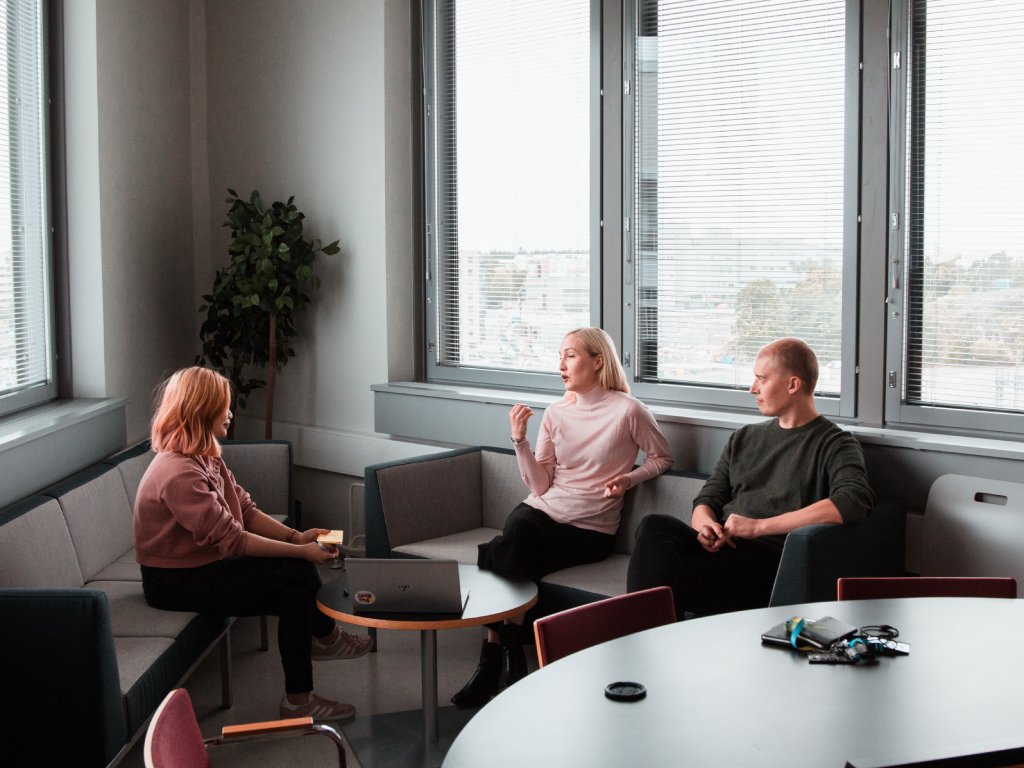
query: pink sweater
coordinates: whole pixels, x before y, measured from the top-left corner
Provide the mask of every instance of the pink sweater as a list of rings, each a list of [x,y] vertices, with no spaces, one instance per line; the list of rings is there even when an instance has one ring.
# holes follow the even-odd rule
[[[247,492],[239,486],[221,458],[192,456],[166,451],[156,455],[140,482],[133,515],[136,558],[141,565],[168,568],[198,567],[230,556],[242,554],[245,548],[248,524],[257,509]]]
[[[604,498],[604,484],[617,476],[628,473],[633,487],[667,470],[672,463],[667,443],[646,406],[628,394],[596,388],[574,399],[559,401],[546,409],[540,428],[535,454],[531,452],[526,441],[517,445],[516,452],[522,477],[531,492],[524,502],[543,511],[556,521],[613,535],[619,526],[622,498]],[[643,464],[632,470],[640,450],[646,455]]]

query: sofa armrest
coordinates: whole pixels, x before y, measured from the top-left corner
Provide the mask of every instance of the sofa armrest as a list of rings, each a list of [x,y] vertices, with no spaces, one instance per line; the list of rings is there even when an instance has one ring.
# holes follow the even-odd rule
[[[106,595],[102,591],[84,588],[60,589],[0,588],[0,673],[4,691],[0,722],[0,738],[5,746],[5,757],[13,766],[29,764],[107,766],[129,739]]]
[[[366,553],[368,557],[389,557],[393,547],[474,529],[482,525],[481,447],[472,447],[368,466],[365,470],[364,511],[365,519]]]
[[[836,579],[846,576],[890,576],[903,574],[905,557],[905,511],[901,500],[889,499],[878,502],[868,517],[861,524],[849,526],[826,524],[804,526],[787,535],[770,602],[772,606],[836,600]]]

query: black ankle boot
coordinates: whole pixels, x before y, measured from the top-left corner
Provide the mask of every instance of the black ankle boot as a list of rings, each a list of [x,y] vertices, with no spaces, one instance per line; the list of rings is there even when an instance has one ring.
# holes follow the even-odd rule
[[[502,691],[527,675],[527,664],[525,654],[522,646],[521,633],[522,627],[517,624],[503,624],[498,630],[501,641],[501,670],[498,687]]]
[[[469,708],[481,706],[489,701],[499,690],[499,680],[503,669],[502,656],[502,648],[498,644],[490,643],[485,639],[483,643],[479,664],[473,675],[464,687],[451,698],[452,703],[459,707]]]

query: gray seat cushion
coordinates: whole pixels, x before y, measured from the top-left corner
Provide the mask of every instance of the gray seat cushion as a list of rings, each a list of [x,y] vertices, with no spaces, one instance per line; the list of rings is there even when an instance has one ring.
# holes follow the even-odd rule
[[[453,559],[466,564],[477,564],[478,544],[487,543],[502,531],[492,528],[477,528],[472,530],[418,542],[394,548],[394,552],[416,557],[436,559]]]
[[[614,553],[603,561],[567,568],[545,576],[540,583],[569,587],[601,595],[616,596],[626,593],[626,577],[630,559],[629,555]]]
[[[100,589],[107,595],[112,628],[114,637],[164,637],[172,639],[176,638],[197,614],[193,612],[170,611],[153,608],[146,603],[141,582],[127,581],[95,581],[86,583],[89,588]]]

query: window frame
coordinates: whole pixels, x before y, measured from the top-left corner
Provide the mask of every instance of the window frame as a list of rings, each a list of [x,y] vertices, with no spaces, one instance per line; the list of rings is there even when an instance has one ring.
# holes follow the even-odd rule
[[[891,158],[889,171],[890,225],[888,233],[887,294],[887,334],[885,411],[888,424],[948,432],[1001,437],[1015,437],[1024,431],[1024,413],[915,403],[909,402],[906,395],[906,372],[909,366],[910,332],[909,308],[915,287],[907,246],[907,231],[912,225],[908,208],[908,176],[912,175],[907,156],[909,121],[907,111],[910,83],[915,67],[913,34],[914,12],[912,0],[894,0],[892,5],[889,59],[892,64],[899,55],[901,63],[890,67],[889,140]]]
[[[861,42],[860,4],[855,0],[846,0],[844,126],[843,254],[842,277],[843,284],[841,345],[842,357],[840,396],[816,396],[816,406],[821,413],[832,417],[855,418],[857,409],[857,381],[856,366],[859,263],[859,206],[858,201],[861,80],[859,73]],[[680,383],[665,383],[638,380],[635,369],[629,369],[635,394],[644,399],[687,406],[750,410],[755,407],[747,389]],[[633,146],[635,140],[634,95],[629,97],[629,106],[622,110],[625,168],[623,183],[624,215],[633,216],[636,209],[634,178],[635,168]],[[625,277],[623,292],[627,297],[624,312],[623,352],[630,361],[636,360],[640,321],[635,280]],[[635,38],[642,0],[625,0],[625,9],[631,21],[626,30],[624,66],[630,80],[635,82]],[[635,240],[627,235],[622,244],[625,262],[634,269]]]
[[[438,227],[446,196],[453,194],[454,174],[447,172],[439,148],[455,142],[454,131],[448,123],[443,107],[444,74],[439,72],[440,62],[448,60],[441,47],[451,42],[440,38],[439,29],[451,28],[445,22],[445,17],[455,0],[426,0],[421,18],[421,35],[423,51],[424,193],[425,223],[424,239],[425,341],[424,345],[426,380],[432,383],[463,384],[542,391],[561,391],[563,387],[557,372],[557,359],[553,353],[550,373],[532,372],[443,364],[440,354],[441,339],[439,309],[444,303],[440,294],[449,286],[441,279],[447,234]],[[601,179],[603,58],[602,53],[602,0],[590,0],[591,15],[590,32],[590,170],[590,234],[591,251],[590,270],[590,324],[601,325],[602,309],[602,256],[604,252],[601,221],[602,195]],[[441,179],[451,179],[446,188]]]

